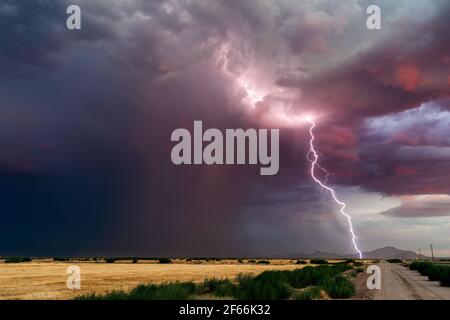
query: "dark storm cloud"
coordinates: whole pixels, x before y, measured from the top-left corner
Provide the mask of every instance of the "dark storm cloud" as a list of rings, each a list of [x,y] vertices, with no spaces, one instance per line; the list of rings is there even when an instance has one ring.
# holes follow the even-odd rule
[[[435,102],[424,104],[418,108],[391,115],[369,118],[352,134],[358,138],[357,146],[353,146],[345,153],[349,156],[353,154],[350,150],[356,153],[358,160],[344,161],[339,157],[339,153],[327,152],[324,164],[335,174],[332,179],[344,185],[359,185],[366,189],[392,195],[450,194],[450,189],[448,183],[443,177],[443,173],[450,170],[450,150],[448,143],[450,114],[446,106]],[[338,146],[340,142],[344,151],[346,147],[338,136],[330,146]],[[327,151],[329,147],[325,146],[320,149]]]
[[[65,25],[66,9],[70,2],[66,1],[28,0],[22,1],[4,0],[0,6],[0,58],[2,62],[0,67],[2,78],[28,75],[46,71],[51,67],[63,63],[62,57],[68,54],[67,50],[74,49],[79,42],[88,41],[94,42],[108,39],[113,37],[110,26],[110,22],[114,21],[113,16],[109,14],[106,21],[96,17],[94,11],[83,16],[86,30],[78,34],[68,33]]]
[[[384,144],[394,144],[392,145],[411,147],[429,146],[436,147],[446,147],[450,146],[450,139],[448,132],[450,125],[450,111],[448,110],[450,104],[440,103],[438,102],[425,104],[418,108],[399,113],[395,115],[389,116],[379,117],[368,120],[368,134]]]
[[[153,11],[149,5],[144,6],[155,17],[149,28],[146,19],[113,19],[108,22],[112,31],[93,42],[93,36],[63,37],[57,41],[58,47],[46,46],[52,33],[38,32],[32,38],[43,46],[34,52],[32,61],[14,55],[2,56],[3,61],[13,61],[17,65],[13,69],[15,76],[35,66],[31,80],[15,79],[2,85],[2,137],[15,136],[15,140],[2,140],[4,164],[25,162],[30,169],[41,177],[26,183],[41,190],[39,202],[25,200],[24,206],[16,206],[16,217],[24,216],[33,211],[45,221],[54,220],[46,224],[45,233],[31,248],[25,238],[13,245],[17,252],[49,253],[60,254],[62,250],[51,243],[67,243],[67,254],[81,253],[128,254],[132,251],[137,254],[225,254],[233,247],[233,209],[240,198],[245,196],[245,190],[233,190],[235,182],[245,189],[245,175],[231,169],[175,168],[170,161],[170,132],[177,127],[190,127],[195,119],[210,119],[209,125],[217,127],[239,126],[239,121],[225,112],[231,102],[226,95],[227,80],[208,65],[197,65],[213,53],[206,42],[202,48],[192,48],[192,53],[183,49],[216,31],[190,30],[174,39],[175,26],[177,18],[169,19],[169,12],[157,5],[159,11]],[[97,21],[107,20],[114,16],[107,2],[82,5],[85,12],[94,7]],[[47,18],[45,27],[40,27],[38,19],[31,21],[30,29],[49,30],[48,25],[60,26],[64,21],[64,10]],[[66,225],[53,218],[58,215],[69,217],[75,210],[77,223],[73,227],[77,232],[62,234],[60,228],[67,229]],[[32,44],[30,39],[19,39],[14,30],[5,30],[5,34],[20,50]],[[8,220],[9,232],[2,235],[7,238],[11,233],[23,235],[17,220]],[[89,246],[68,239],[79,238],[83,235],[96,241]],[[5,212],[10,210],[19,199],[18,195],[3,203]],[[41,226],[31,223],[27,232],[31,235],[41,234]],[[61,184],[70,184],[76,175],[78,188],[63,188]],[[39,2],[35,15],[46,9],[47,2]],[[105,244],[113,235],[117,240],[113,247]],[[45,206],[54,198],[58,199],[59,206]],[[108,205],[96,207],[99,213],[93,213],[92,208],[97,203]],[[82,26],[88,30],[93,14]],[[62,199],[69,194],[78,204]],[[88,192],[83,183],[100,192]],[[137,7],[127,14],[132,16],[138,13]],[[97,236],[90,236],[93,229],[99,231]],[[59,56],[55,61],[49,61],[52,55]],[[18,24],[4,24],[12,29]],[[39,148],[43,145],[52,145],[52,148]],[[83,227],[83,221],[89,221],[87,227]],[[10,188],[14,195],[19,189]],[[46,183],[55,179],[58,183]]]
[[[54,23],[54,19],[58,16],[58,12],[64,12],[63,3],[52,5],[47,1],[24,1],[20,2],[5,0],[0,6],[0,40],[0,54],[2,61],[2,74],[4,75],[5,69],[12,71],[19,64],[24,63],[30,66],[43,65],[49,64],[55,57],[61,49],[63,44],[62,38],[63,25],[58,25]]]
[[[448,78],[450,72],[449,47],[450,27],[448,17],[450,6],[447,2],[433,2],[432,10],[428,10],[422,15],[433,19],[420,18],[414,19],[415,15],[406,16],[395,20],[388,30],[379,41],[367,49],[350,56],[335,68],[330,68],[309,76],[281,77],[279,81],[280,85],[303,91],[297,104],[329,115],[333,119],[319,129],[318,138],[319,149],[326,156],[324,164],[335,173],[334,181],[346,185],[359,185],[367,189],[389,194],[417,194],[446,193],[450,191],[442,173],[449,170],[448,129],[449,115],[443,110],[448,109],[450,92]],[[414,108],[434,99],[435,103],[407,113],[396,113]],[[364,119],[379,116],[367,125]]]
[[[396,27],[400,31],[391,35],[375,46],[355,56],[335,69],[326,71],[305,79],[282,79],[278,82],[282,85],[301,88],[304,92],[301,98],[301,103],[314,106],[314,108],[329,110],[343,118],[372,116],[392,113],[418,106],[422,103],[435,99],[448,98],[450,94],[448,78],[450,67],[450,33],[450,23],[448,17],[450,13],[450,3],[441,7],[436,19],[422,24],[416,24],[412,21],[402,21]]]
[[[428,193],[445,189],[439,176],[447,166],[441,162],[445,149],[429,153],[439,157],[440,164],[430,169],[424,161],[412,163],[420,149],[404,150],[395,154],[396,146],[442,147],[447,145],[445,126],[437,119],[434,131],[413,132],[411,126],[385,137],[376,127],[365,127],[361,118],[409,109],[425,101],[446,98],[448,94],[448,4],[437,1],[432,3],[433,15],[405,31],[406,22],[400,12],[386,13],[393,22],[384,37],[366,37],[363,5],[357,1],[336,2],[248,1],[57,1],[7,1],[0,4],[0,164],[4,194],[1,211],[5,212],[7,231],[2,234],[0,251],[42,254],[187,255],[232,255],[284,248],[285,252],[337,248],[337,238],[344,243],[345,231],[337,228],[330,209],[321,207],[316,188],[310,188],[305,154],[308,134],[305,127],[281,129],[281,169],[278,176],[262,179],[255,168],[231,166],[205,167],[175,167],[170,160],[170,132],[181,127],[191,129],[194,120],[203,120],[205,127],[228,128],[262,126],[257,120],[271,114],[272,105],[291,103],[287,111],[314,111],[336,120],[318,126],[317,142],[326,164],[333,169],[333,183],[357,185],[387,193]],[[256,112],[247,106],[240,79],[247,77],[257,86],[265,88]],[[65,10],[68,4],[79,4],[82,9],[82,30],[72,32],[65,29]],[[356,53],[359,40],[369,49]],[[21,232],[21,221],[29,219],[26,230]],[[14,236],[14,245],[5,240]]]
[[[437,103],[429,103],[418,108],[399,113],[395,115],[371,118],[366,121],[359,134],[360,140],[358,148],[359,162],[356,167],[354,176],[346,182],[362,185],[369,189],[390,194],[400,195],[417,194],[446,194],[450,192],[448,184],[442,177],[442,172],[448,171],[450,167],[450,152],[447,139],[449,132],[449,128],[447,124],[450,120],[450,114],[444,105]]]

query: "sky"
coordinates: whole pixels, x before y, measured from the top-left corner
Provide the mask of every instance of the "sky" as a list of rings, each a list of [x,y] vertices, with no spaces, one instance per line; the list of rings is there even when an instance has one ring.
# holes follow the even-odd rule
[[[230,1],[168,0],[164,1],[124,0],[19,1],[3,0],[0,4],[0,227],[0,255],[222,256],[292,254],[320,251],[354,254],[347,223],[329,194],[312,181],[306,156],[309,142],[308,123],[297,120],[311,114],[317,123],[315,134],[321,165],[331,172],[328,183],[347,204],[347,212],[351,215],[360,249],[367,251],[388,245],[428,253],[431,242],[437,255],[450,255],[450,2],[446,0],[350,1],[315,0],[309,1],[274,0]],[[192,129],[194,120],[202,120],[204,128],[276,128],[280,130],[280,171],[274,176],[259,176],[259,165],[209,165],[175,166],[171,161],[171,132],[178,128]],[[75,3],[81,7],[82,30],[66,29],[66,7]],[[368,30],[366,8],[371,4],[380,5],[382,30]]]

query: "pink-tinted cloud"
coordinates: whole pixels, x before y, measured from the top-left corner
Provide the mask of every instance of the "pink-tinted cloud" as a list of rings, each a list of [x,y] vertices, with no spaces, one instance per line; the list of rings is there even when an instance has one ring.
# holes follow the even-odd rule
[[[356,54],[337,66],[308,76],[288,77],[280,77],[279,85],[301,90],[302,94],[298,101],[298,105],[328,113],[340,119],[383,115],[398,112],[419,106],[420,104],[431,100],[448,99],[450,95],[448,83],[449,65],[447,61],[450,44],[446,30],[450,30],[450,23],[448,19],[449,5],[439,13],[435,19],[403,29],[401,33],[394,33],[386,37],[380,42],[366,50]]]
[[[415,167],[411,166],[402,165],[399,165],[395,166],[395,175],[398,176],[413,176],[417,174],[417,171]]]
[[[450,216],[450,195],[437,195],[429,195],[407,196],[401,198],[402,202],[399,206],[393,208],[383,212],[383,214],[400,217],[411,218],[425,217],[429,217]]]
[[[420,73],[419,69],[415,66],[411,64],[400,64],[395,67],[394,81],[396,85],[400,85],[404,89],[408,91],[413,91],[417,89],[419,85],[420,80]]]

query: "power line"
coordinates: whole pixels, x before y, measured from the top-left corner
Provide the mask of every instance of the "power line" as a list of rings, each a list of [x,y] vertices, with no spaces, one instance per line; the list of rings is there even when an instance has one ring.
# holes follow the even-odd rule
[[[431,252],[432,261],[434,261],[433,245],[434,244],[430,244]]]

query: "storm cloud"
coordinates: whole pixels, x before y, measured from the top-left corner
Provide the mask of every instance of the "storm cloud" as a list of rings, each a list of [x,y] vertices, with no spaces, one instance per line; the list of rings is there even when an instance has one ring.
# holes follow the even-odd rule
[[[450,216],[450,212],[449,208],[450,204],[450,196],[446,195],[429,195],[425,196],[411,196],[402,198],[403,202],[399,206],[392,208],[382,213],[387,215],[391,215],[401,217],[425,217],[446,216]]]
[[[0,3],[0,210],[4,231],[0,235],[0,254],[69,255],[230,255],[290,253],[318,250],[351,251],[344,222],[331,201],[310,180],[307,160],[308,126],[295,120],[311,113],[318,118],[317,141],[322,165],[330,169],[329,182],[342,188],[387,196],[450,195],[446,177],[450,167],[449,134],[450,80],[450,4],[446,1],[377,1],[382,11],[383,30],[368,31],[365,25],[367,1],[236,1],[148,1],[140,0],[18,1],[6,0]],[[194,120],[202,120],[207,128],[280,128],[280,171],[277,176],[260,178],[256,166],[174,166],[170,159],[170,133],[177,128],[191,129]],[[379,216],[440,217],[446,204],[422,201],[420,206],[403,204],[390,210],[380,205]],[[69,31],[65,27],[67,5],[78,4],[82,10],[82,31]],[[355,223],[366,230],[356,214]],[[365,251],[373,248],[367,240]]]

